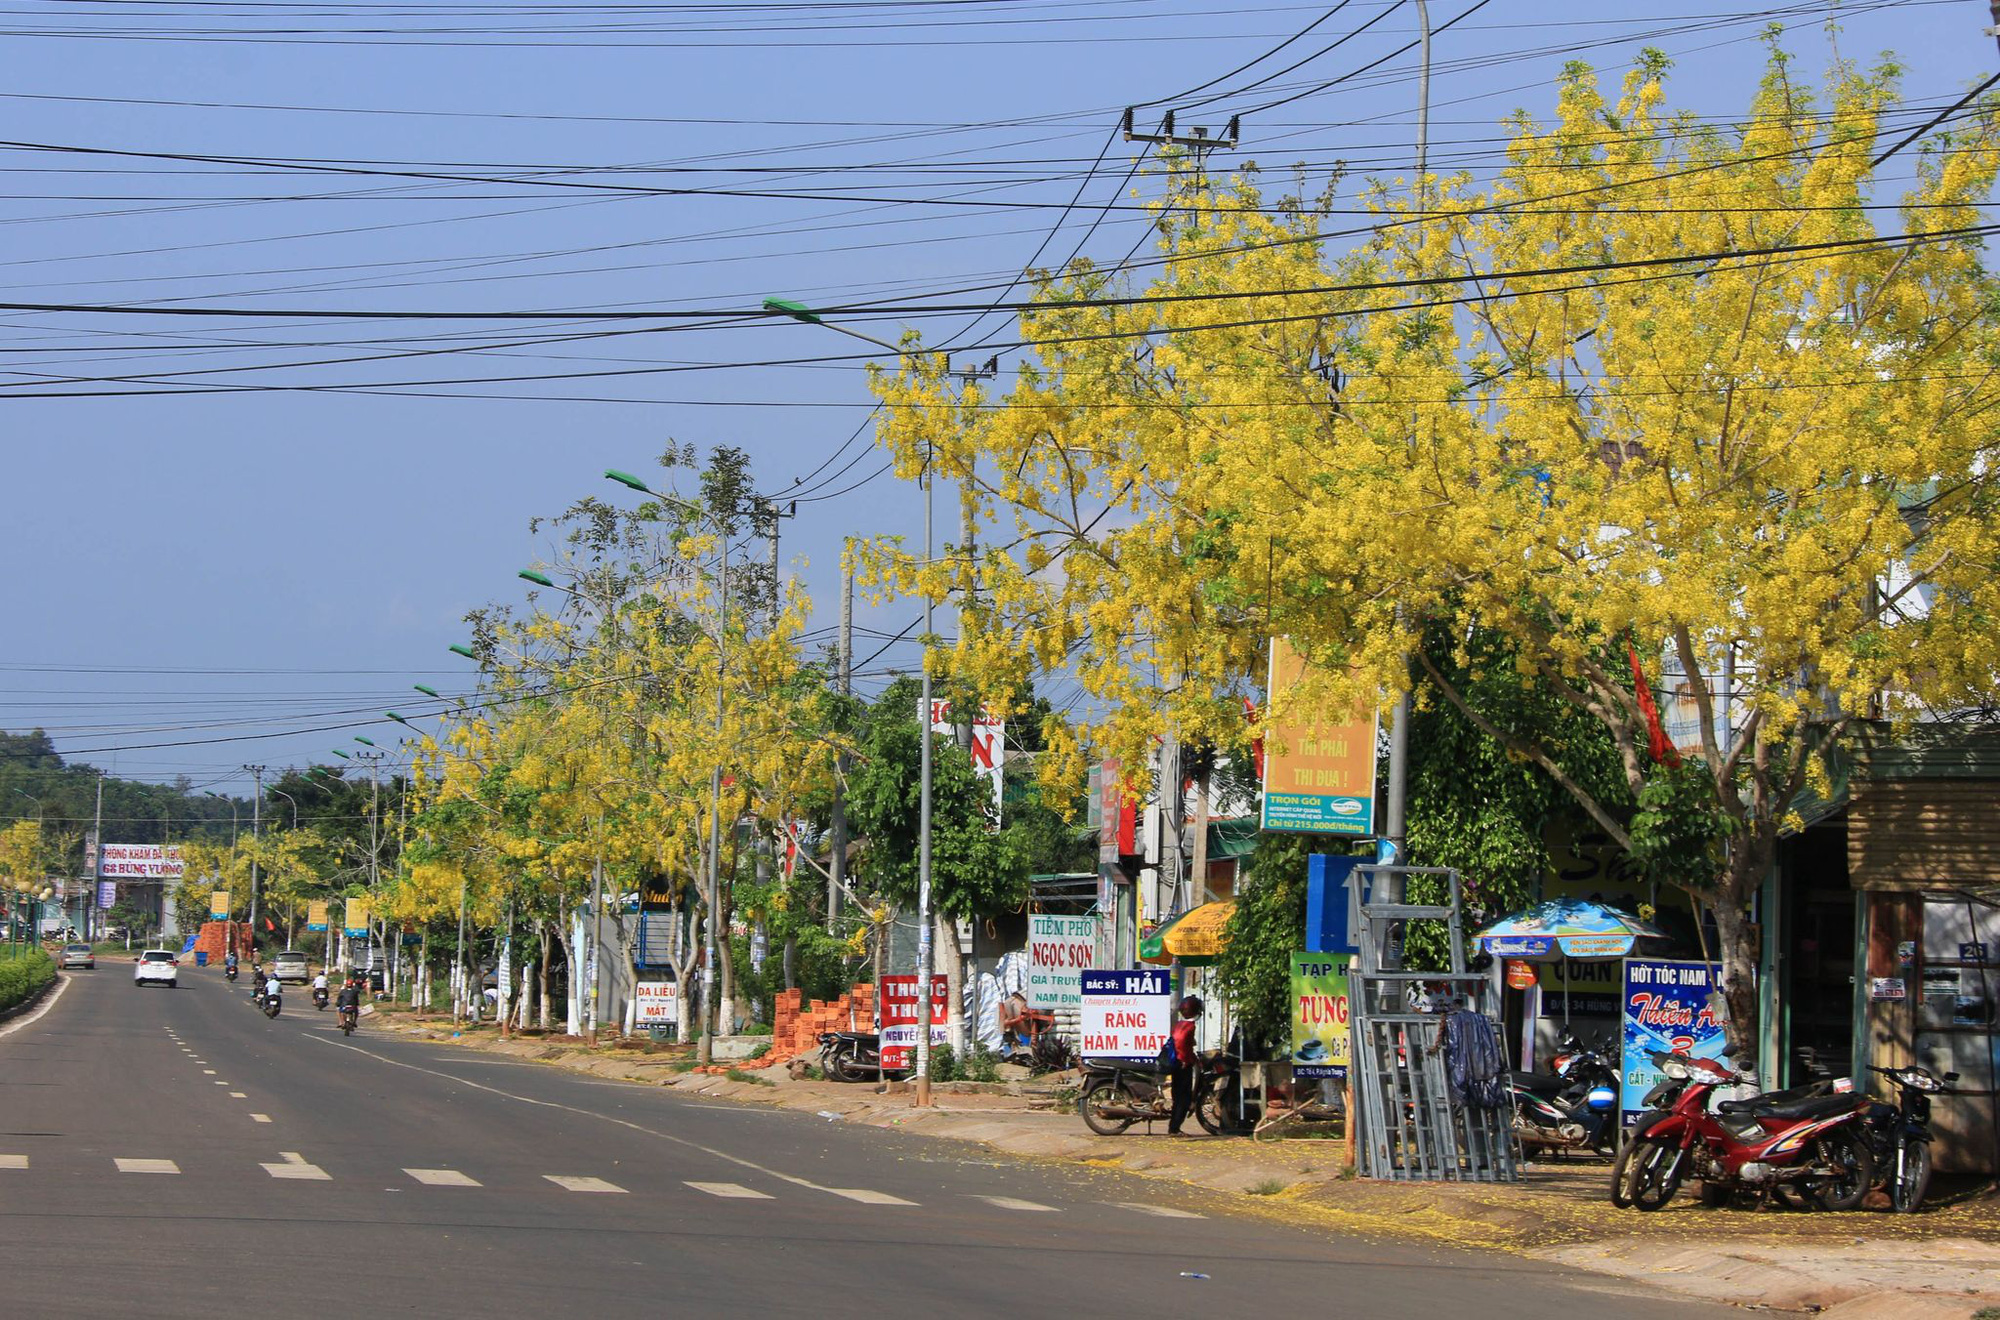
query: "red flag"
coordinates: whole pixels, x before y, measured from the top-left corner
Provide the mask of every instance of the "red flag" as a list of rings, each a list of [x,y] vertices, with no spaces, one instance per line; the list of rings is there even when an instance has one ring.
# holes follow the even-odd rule
[[[275,933],[276,929],[275,924],[266,916],[264,920],[268,932]]]
[[[1677,750],[1663,729],[1654,698],[1645,677],[1635,649],[1628,642],[1628,656],[1635,684],[1635,695],[1647,725],[1649,736],[1649,753],[1656,763],[1679,765],[1680,758]]]

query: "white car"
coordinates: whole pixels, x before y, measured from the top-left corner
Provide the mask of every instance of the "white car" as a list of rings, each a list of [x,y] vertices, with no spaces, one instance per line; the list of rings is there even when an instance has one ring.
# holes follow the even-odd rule
[[[174,953],[161,949],[149,949],[141,953],[135,969],[135,985],[154,983],[164,984],[170,988],[177,987],[178,958]]]

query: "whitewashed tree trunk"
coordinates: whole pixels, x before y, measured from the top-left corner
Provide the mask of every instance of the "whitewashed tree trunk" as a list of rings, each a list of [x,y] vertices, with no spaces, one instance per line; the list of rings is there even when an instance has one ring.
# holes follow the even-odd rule
[[[541,1031],[547,1033],[551,1026],[552,1009],[549,990],[549,972],[551,960],[548,954],[548,932],[546,923],[541,923],[543,956],[539,963],[537,1003],[538,1024]]]
[[[936,929],[933,944],[939,953],[947,979],[947,1024],[948,1040],[955,1057],[961,1060],[965,1057],[966,1033],[963,1009],[963,985],[964,967],[956,923],[940,912],[933,914]]]
[[[518,1029],[525,1030],[530,1026],[537,969],[537,960],[529,960],[522,968],[521,984],[516,1023]]]
[[[587,992],[586,984],[588,968],[584,952],[585,936],[581,912],[573,912],[563,935],[567,957],[566,1034],[576,1037],[583,1034],[584,996]]]

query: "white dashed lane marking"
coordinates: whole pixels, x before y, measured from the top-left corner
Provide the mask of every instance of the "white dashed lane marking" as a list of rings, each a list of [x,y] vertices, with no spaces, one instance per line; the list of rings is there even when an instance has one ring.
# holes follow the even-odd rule
[[[114,1158],[114,1164],[120,1173],[159,1174],[177,1174],[181,1172],[177,1164],[170,1159],[132,1158]]]
[[[1206,1217],[1198,1213],[1173,1207],[1143,1203],[1133,1203],[1113,1202],[1108,1204],[1136,1212],[1160,1217],[1190,1219],[1201,1219]]]
[[[432,1186],[479,1187],[481,1183],[461,1172],[450,1169],[430,1169],[408,1168],[403,1171],[421,1184]]]
[[[28,1155],[0,1154],[0,1169],[29,1169],[29,1159]]]
[[[281,1163],[262,1163],[261,1167],[273,1178],[303,1180],[330,1180],[330,1176],[322,1169],[305,1161],[303,1156],[297,1152],[280,1152]]]
[[[545,1179],[569,1191],[576,1192],[624,1194],[625,1189],[602,1179],[584,1176],[544,1175]]]
[[[1015,1211],[1028,1212],[1056,1212],[1056,1207],[1010,1197],[986,1195],[975,1195],[972,1199],[978,1199],[998,1208]]]
[[[269,1123],[273,1121],[268,1115],[259,1113],[253,1113],[249,1116],[254,1122],[263,1123]]]
[[[918,1203],[884,1193],[866,1189],[852,1189],[824,1188],[825,1191],[838,1196],[865,1204],[896,1206],[913,1206]]]
[[[768,1194],[745,1187],[739,1184],[689,1181],[685,1185],[695,1190],[714,1196],[729,1199],[773,1199]]]
[[[239,1091],[231,1091],[229,1094],[230,1098],[247,1098],[247,1094]]]

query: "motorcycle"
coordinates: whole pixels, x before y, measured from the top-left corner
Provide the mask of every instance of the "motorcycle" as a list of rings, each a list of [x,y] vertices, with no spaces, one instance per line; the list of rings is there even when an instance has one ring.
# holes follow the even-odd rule
[[[232,964],[225,967],[225,977],[228,982],[233,983],[238,979],[238,970],[236,966]]]
[[[1587,1149],[1606,1156],[1616,1154],[1619,1134],[1616,1071],[1603,1054],[1601,1046],[1585,1049],[1572,1037],[1565,1037],[1554,1061],[1555,1074],[1513,1073],[1508,1076],[1514,1131],[1522,1146],[1558,1150]]]
[[[329,1005],[329,994],[327,988],[323,986],[316,986],[313,990],[312,995],[315,1008],[322,1011]]]
[[[358,1024],[358,1009],[343,1006],[339,1011],[339,1025],[344,1034],[350,1036]]]
[[[1135,1123],[1167,1120],[1171,1118],[1170,1069],[1156,1061],[1138,1062],[1084,1063],[1082,1087],[1077,1101],[1079,1114],[1092,1131],[1108,1137],[1122,1134]],[[1237,1086],[1238,1061],[1224,1050],[1197,1054],[1194,1071],[1195,1091],[1192,1112],[1204,1131],[1219,1136],[1231,1125],[1231,1098]]]
[[[1816,1208],[1843,1211],[1859,1204],[1871,1185],[1875,1162],[1862,1120],[1867,1103],[1854,1095],[1828,1091],[1825,1083],[1708,1106],[1714,1090],[1746,1080],[1714,1060],[1656,1053],[1651,1056],[1663,1074],[1678,1085],[1665,1109],[1645,1113],[1617,1161],[1613,1203],[1655,1212],[1669,1203],[1689,1175],[1700,1179],[1703,1205],[1721,1206],[1740,1188],[1764,1190],[1781,1200],[1794,1193]]]
[[[880,1060],[880,1034],[867,1032],[825,1032],[820,1035],[822,1071],[829,1080],[850,1083],[879,1079],[884,1075]]]
[[[1919,1209],[1926,1193],[1931,1170],[1930,1095],[1954,1093],[1944,1084],[1958,1080],[1957,1072],[1947,1072],[1942,1080],[1925,1068],[1914,1065],[1896,1069],[1871,1066],[1869,1070],[1885,1077],[1899,1088],[1898,1104],[1871,1102],[1865,1110],[1865,1126],[1876,1168],[1876,1183],[1887,1192],[1894,1212],[1913,1213]]]
[[[262,1008],[267,1018],[275,1019],[279,1015],[281,1008],[281,995],[267,994],[263,999]]]

